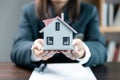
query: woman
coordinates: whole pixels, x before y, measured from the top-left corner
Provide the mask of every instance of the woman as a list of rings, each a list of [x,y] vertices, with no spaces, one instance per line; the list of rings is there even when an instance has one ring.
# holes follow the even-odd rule
[[[35,3],[31,3],[25,6],[24,6],[22,15],[21,20],[19,31],[16,37],[14,42],[13,47],[11,54],[11,58],[13,62],[14,62],[19,66],[24,67],[28,69],[33,69],[34,67],[38,67],[42,62],[46,63],[61,62],[78,62],[85,66],[94,66],[102,64],[106,61],[107,54],[106,53],[105,41],[99,30],[99,20],[97,10],[94,6],[82,3],[79,3],[79,0],[35,0]],[[44,45],[43,40],[43,34],[39,34],[39,30],[40,30],[45,26],[42,20],[46,19],[53,18],[60,15],[63,12],[65,16],[65,22],[66,22],[79,33],[83,33],[84,34],[84,38],[82,42],[80,39],[74,38],[73,42],[74,50],[72,51],[69,50],[61,51],[54,50],[50,51],[46,51],[42,50],[42,49]],[[76,36],[74,33],[74,37]]]

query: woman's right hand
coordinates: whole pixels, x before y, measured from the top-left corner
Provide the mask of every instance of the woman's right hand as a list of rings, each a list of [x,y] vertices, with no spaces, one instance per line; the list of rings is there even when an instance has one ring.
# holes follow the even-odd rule
[[[52,57],[57,53],[57,51],[49,50],[44,50],[42,49],[44,45],[43,40],[44,39],[38,39],[36,40],[35,40],[33,44],[31,49],[34,51],[34,55],[38,58],[40,58],[42,60],[47,60]]]

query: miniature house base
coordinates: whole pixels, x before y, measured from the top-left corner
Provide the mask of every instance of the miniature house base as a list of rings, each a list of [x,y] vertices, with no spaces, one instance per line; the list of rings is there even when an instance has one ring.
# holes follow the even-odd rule
[[[43,47],[43,50],[74,50],[74,48],[73,47],[69,48],[71,47],[67,47],[61,48],[62,47],[58,48],[55,48],[51,46],[52,47],[50,47],[46,46],[48,47]]]

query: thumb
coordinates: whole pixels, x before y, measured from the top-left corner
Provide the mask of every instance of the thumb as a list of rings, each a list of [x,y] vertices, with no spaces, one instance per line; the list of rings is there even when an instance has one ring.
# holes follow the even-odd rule
[[[35,42],[33,46],[35,48],[33,49],[41,50],[43,46],[38,42]]]
[[[36,41],[42,45],[44,45],[43,39],[39,39]]]
[[[36,45],[38,50],[42,50],[43,46],[40,44],[38,44]]]

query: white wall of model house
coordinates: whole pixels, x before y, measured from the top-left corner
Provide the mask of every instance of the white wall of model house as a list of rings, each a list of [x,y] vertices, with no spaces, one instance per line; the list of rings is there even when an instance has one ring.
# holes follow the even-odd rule
[[[44,32],[44,49],[47,50],[73,50],[72,42],[73,38],[73,31],[69,28],[60,20],[56,18],[56,19],[53,20],[49,25],[45,27]]]

